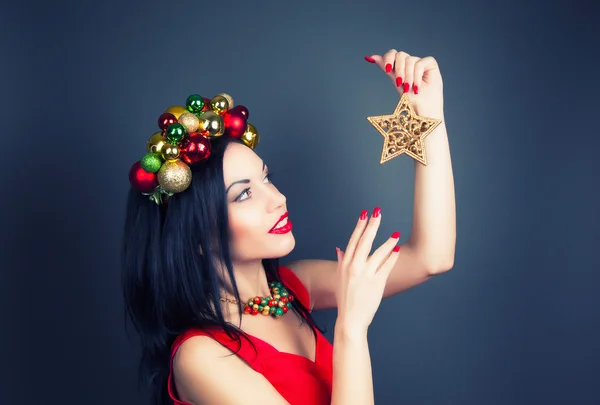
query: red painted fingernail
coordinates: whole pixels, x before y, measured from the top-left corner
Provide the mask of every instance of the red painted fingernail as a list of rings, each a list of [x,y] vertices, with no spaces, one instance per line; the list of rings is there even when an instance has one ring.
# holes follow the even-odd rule
[[[386,73],[390,73],[392,70],[392,65],[388,63],[385,67]]]
[[[402,79],[401,77],[397,77],[396,80],[396,86],[399,87],[402,85]]]
[[[393,249],[394,252],[399,252],[400,248],[400,245],[396,245]]]
[[[376,207],[373,212],[373,218],[377,218],[380,214],[380,208],[378,207]]]
[[[365,220],[367,218],[368,212],[367,210],[363,210],[361,213],[360,218],[361,220]]]
[[[419,86],[415,85],[413,87],[414,94],[418,94],[418,87]]]
[[[394,232],[391,237],[391,238],[396,239],[398,239],[400,236],[400,232]]]
[[[409,90],[410,86],[408,82],[406,82],[405,81],[403,90],[406,94]]]
[[[364,57],[367,62],[374,63],[376,62],[375,59],[369,56],[366,56]]]

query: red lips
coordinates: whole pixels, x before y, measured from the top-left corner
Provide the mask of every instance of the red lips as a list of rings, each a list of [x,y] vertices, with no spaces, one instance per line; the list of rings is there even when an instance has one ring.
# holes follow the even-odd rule
[[[268,233],[277,234],[282,234],[287,233],[291,231],[292,227],[291,221],[288,219],[287,224],[280,228],[276,229],[275,229],[281,221],[289,217],[288,216],[288,212],[285,212],[279,219],[271,229]]]

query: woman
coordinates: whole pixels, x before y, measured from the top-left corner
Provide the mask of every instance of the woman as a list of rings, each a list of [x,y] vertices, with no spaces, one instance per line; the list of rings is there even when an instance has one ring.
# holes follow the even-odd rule
[[[206,102],[189,98],[187,108],[198,116],[198,122],[189,114],[175,117],[188,132],[184,135],[171,116],[162,115],[163,136],[180,149],[149,144],[150,152],[130,173],[134,187],[130,190],[124,240],[124,293],[127,310],[142,339],[141,375],[150,382],[154,404],[236,404],[260,401],[269,404],[370,404],[374,403],[367,330],[383,297],[394,295],[452,267],[455,241],[455,216],[453,182],[447,135],[443,122],[427,138],[428,165],[415,164],[415,212],[411,238],[399,249],[397,231],[371,253],[373,241],[383,216],[378,208],[361,213],[344,253],[336,247],[337,261],[302,260],[279,267],[278,258],[289,255],[295,244],[285,198],[272,183],[267,166],[253,150],[257,134],[248,122],[248,110],[240,106],[235,113],[225,109],[232,100],[226,95],[211,103],[211,108],[221,114],[230,136],[224,136],[219,123],[208,118]],[[380,67],[394,81],[399,93],[409,93],[417,114],[436,118],[443,118],[442,82],[437,63],[432,57],[419,58],[392,49],[388,53],[364,58]],[[326,340],[311,319],[312,309],[338,308],[333,346]],[[179,172],[163,172],[166,163],[155,161],[157,154],[167,158],[188,159]],[[196,135],[203,131],[211,145]],[[192,160],[203,154],[198,165]],[[191,146],[188,137],[199,141]]]

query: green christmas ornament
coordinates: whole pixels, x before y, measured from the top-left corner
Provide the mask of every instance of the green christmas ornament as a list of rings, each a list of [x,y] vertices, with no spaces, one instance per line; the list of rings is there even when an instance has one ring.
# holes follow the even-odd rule
[[[186,101],[186,107],[190,112],[195,113],[200,113],[204,107],[204,101],[203,97],[197,94],[193,94],[188,97]]]
[[[186,133],[185,127],[182,124],[176,123],[169,125],[166,132],[166,136],[171,142],[172,143],[177,143],[181,141],[185,135]]]
[[[141,160],[141,166],[146,172],[153,173],[157,173],[160,168],[162,164],[162,161],[160,157],[153,153],[146,153]]]

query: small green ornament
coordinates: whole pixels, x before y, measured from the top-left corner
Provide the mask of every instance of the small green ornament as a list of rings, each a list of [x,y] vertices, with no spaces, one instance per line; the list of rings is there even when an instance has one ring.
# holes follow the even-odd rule
[[[186,133],[185,127],[179,123],[175,123],[168,126],[166,133],[167,138],[173,143],[177,143],[182,140]]]
[[[203,97],[197,94],[193,94],[188,97],[186,101],[186,108],[191,112],[195,114],[201,112],[204,107],[204,101]]]
[[[277,316],[281,316],[283,315],[283,311],[282,308],[277,308],[275,314]]]
[[[150,173],[154,173],[158,172],[162,164],[162,161],[159,156],[153,153],[146,153],[141,160],[141,166],[145,171]]]
[[[270,314],[275,314],[275,313],[277,309],[278,308],[274,306],[269,308],[271,309],[269,310]]]

